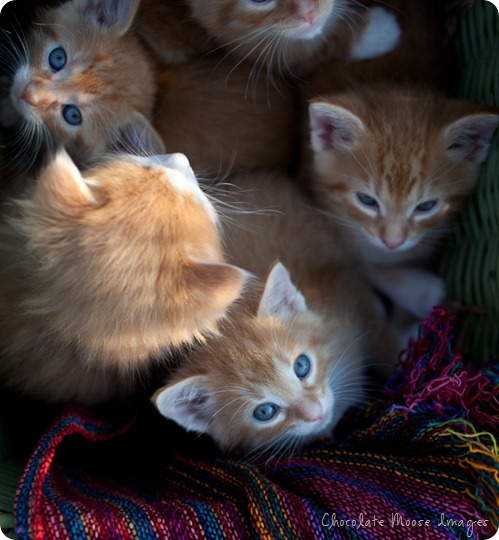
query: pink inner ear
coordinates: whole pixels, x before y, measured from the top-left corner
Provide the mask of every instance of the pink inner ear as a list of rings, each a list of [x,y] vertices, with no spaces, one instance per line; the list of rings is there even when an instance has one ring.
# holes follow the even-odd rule
[[[316,139],[316,141],[320,141],[320,145],[322,149],[327,150],[334,148],[334,143],[333,145],[335,128],[332,122],[330,117],[326,116],[315,116],[313,119],[313,127]]]
[[[463,152],[466,159],[475,163],[480,164],[484,162],[488,155],[492,138],[496,129],[498,123],[499,117],[491,115],[489,117],[481,118],[471,122],[466,122],[461,125],[456,137],[448,149],[453,150],[458,150]]]
[[[475,163],[481,163],[486,159],[488,152],[493,131],[485,126],[476,126],[476,130],[465,135],[469,149],[468,158]]]

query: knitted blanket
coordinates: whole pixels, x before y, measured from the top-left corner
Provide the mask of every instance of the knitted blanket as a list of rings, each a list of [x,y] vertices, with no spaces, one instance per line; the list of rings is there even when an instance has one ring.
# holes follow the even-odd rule
[[[138,411],[124,406],[99,409],[67,408],[41,440],[25,470],[15,499],[16,531],[20,539],[102,539],[106,540],[151,539],[320,539],[325,538],[378,539],[490,539],[499,526],[499,458],[496,440],[499,430],[499,365],[493,363],[481,368],[466,363],[452,348],[454,318],[442,308],[436,308],[422,325],[420,339],[409,346],[398,369],[385,388],[383,395],[357,411],[350,411],[340,425],[335,440],[322,440],[291,456],[279,456],[248,463],[243,456],[221,454],[207,439],[188,436],[147,408]]]

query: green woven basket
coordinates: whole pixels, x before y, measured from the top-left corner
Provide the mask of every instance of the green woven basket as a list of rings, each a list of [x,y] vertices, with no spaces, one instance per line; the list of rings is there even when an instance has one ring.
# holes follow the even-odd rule
[[[442,261],[442,272],[446,276],[450,298],[459,300],[465,310],[464,322],[459,337],[460,343],[467,357],[477,363],[482,363],[491,357],[499,358],[499,133],[496,134],[489,157],[483,168],[477,191],[465,209]],[[460,95],[489,106],[499,107],[499,13],[491,3],[484,0],[477,0],[473,9],[463,14],[458,42],[461,70]]]
[[[477,362],[484,362],[490,357],[499,357],[499,133],[495,138],[490,156],[484,168],[477,192],[466,208],[442,259],[441,268],[448,281],[450,297],[459,300],[468,309],[464,319],[464,324],[459,336],[467,356]],[[499,107],[499,16],[495,6],[484,0],[476,0],[474,7],[461,16],[458,44],[462,72],[460,94],[487,105]],[[16,485],[22,472],[26,457],[19,449],[17,433],[23,429],[30,429],[31,422],[20,422],[7,424],[7,419],[13,420],[11,411],[16,407],[9,402],[9,413],[6,412],[5,400],[0,400],[0,506],[0,528],[9,538],[16,538],[12,532],[13,522],[12,508]]]

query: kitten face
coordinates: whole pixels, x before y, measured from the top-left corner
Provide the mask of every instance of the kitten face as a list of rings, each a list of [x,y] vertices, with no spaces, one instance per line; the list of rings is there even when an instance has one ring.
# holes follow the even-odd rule
[[[170,384],[156,393],[153,399],[163,415],[181,424],[187,429],[210,434],[222,448],[240,448],[246,451],[256,452],[291,447],[330,433],[345,410],[361,396],[360,353],[348,328],[333,328],[317,315],[307,309],[303,298],[291,283],[284,267],[278,263],[271,272],[256,316],[247,314],[226,326],[221,337],[210,341],[206,349],[197,352],[175,376]]]
[[[128,32],[138,3],[134,0],[127,0],[96,2],[92,0],[71,0],[56,8],[41,13],[28,39],[27,54],[16,70],[11,91],[11,102],[29,125],[45,127],[57,143],[65,144],[72,153],[78,156],[90,157],[103,151],[111,130],[135,111],[147,115],[152,107],[154,86],[147,58],[135,38]]]
[[[332,15],[336,2],[331,0],[218,0],[209,3],[197,0],[189,0],[193,16],[202,26],[215,36],[219,36],[224,43],[231,43],[235,48],[244,43],[250,43],[254,45],[261,42],[270,43],[272,39],[280,37],[293,40],[305,41],[317,38],[321,34]]]
[[[28,253],[44,263],[35,265],[33,278],[39,285],[25,304],[35,312],[44,312],[46,325],[63,340],[75,341],[110,362],[126,363],[139,361],[166,348],[190,341],[205,332],[214,330],[217,322],[240,293],[247,274],[234,267],[224,264],[215,212],[198,185],[186,157],[180,154],[147,158],[121,156],[94,167],[82,176],[66,154],[60,153],[39,178],[34,196],[19,203],[24,217],[17,222],[28,242]]]
[[[479,174],[480,165],[486,158],[491,138],[498,123],[499,116],[480,110],[472,104],[449,100],[428,93],[410,94],[394,91],[375,91],[358,95],[342,95],[316,100],[310,105],[311,138],[313,154],[314,186],[328,212],[340,222],[353,240],[361,258],[375,258],[381,263],[389,257],[410,257],[419,252],[429,250],[446,229],[465,199],[473,190]]]

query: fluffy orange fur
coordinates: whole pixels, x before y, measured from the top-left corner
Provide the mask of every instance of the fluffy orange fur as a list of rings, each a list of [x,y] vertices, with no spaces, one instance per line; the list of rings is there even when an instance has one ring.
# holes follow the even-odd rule
[[[145,50],[133,33],[131,25],[140,0],[134,0],[110,3],[109,8],[91,0],[70,0],[54,8],[42,10],[35,16],[35,22],[26,42],[26,57],[21,53],[20,64],[16,70],[10,94],[11,102],[26,123],[24,136],[29,138],[46,136],[47,132],[57,145],[64,145],[75,159],[81,163],[105,151],[108,142],[117,126],[130,118],[131,113],[136,112],[148,116],[154,103],[155,87],[152,69]],[[61,48],[66,56],[66,63],[58,70],[54,70],[50,63],[49,56],[56,48]],[[76,107],[82,116],[80,125],[70,124],[64,119],[64,106]],[[30,140],[30,145],[37,141]]]
[[[209,2],[202,0],[146,0],[141,9],[139,17],[139,32],[163,61],[176,63],[221,49],[238,67],[245,59],[259,67],[258,72],[264,67],[284,75],[303,75],[322,62],[333,59],[356,59],[355,45],[361,40],[364,29],[370,25],[371,13],[359,4],[345,0],[277,0],[258,2],[243,0],[217,0]],[[389,24],[378,31],[380,40],[388,40],[379,48],[371,42],[360,56],[373,57],[390,50],[398,38],[398,26]],[[164,31],[164,20],[169,20],[170,33]],[[393,32],[393,39],[387,38]]]
[[[141,376],[172,347],[191,342],[216,329],[217,322],[240,293],[246,278],[245,272],[224,263],[219,237],[217,216],[198,185],[184,155],[148,158],[117,157],[96,166],[82,176],[66,154],[60,153],[41,175],[32,194],[14,203],[0,230],[2,261],[0,285],[0,369],[3,383],[45,400],[94,403],[125,395],[139,386]]]
[[[137,15],[136,27],[139,35],[160,62],[173,65],[196,59],[217,48],[217,44],[209,34],[191,17],[188,4],[183,0],[141,0]]]
[[[393,365],[398,351],[398,337],[382,316],[376,298],[350,261],[343,248],[326,227],[325,218],[305,201],[290,179],[279,173],[261,172],[234,176],[231,180],[232,194],[247,210],[234,224],[225,227],[229,261],[250,270],[266,282],[264,287],[256,286],[221,327],[220,335],[210,339],[175,372],[167,385],[156,392],[153,399],[162,414],[190,430],[207,433],[224,449],[238,448],[247,452],[280,451],[331,433],[344,411],[363,397],[364,385],[363,371],[367,359]],[[256,410],[261,406],[274,405],[279,409],[274,417],[265,422],[255,418]],[[304,356],[310,361],[310,372],[301,378],[297,376],[297,361]],[[290,271],[292,283],[282,263],[275,266],[265,278],[274,259],[280,259]]]
[[[419,318],[424,317],[432,307],[445,299],[445,284],[441,278],[418,266],[426,264],[448,233],[452,223],[467,197],[474,191],[482,162],[486,159],[493,134],[499,122],[497,111],[479,106],[470,102],[452,99],[428,87],[391,84],[356,84],[354,78],[346,79],[353,83],[349,90],[320,96],[311,100],[309,111],[311,157],[305,159],[302,177],[315,196],[317,203],[334,223],[350,253],[364,266],[364,272],[374,286],[386,294],[396,304]],[[345,81],[339,79],[338,85],[343,90]]]
[[[239,170],[267,166],[287,166],[292,162],[297,138],[297,96],[292,86],[285,85],[278,90],[261,78],[250,83],[248,79],[251,68],[245,65],[234,71],[225,63],[220,64],[216,56],[158,70],[158,100],[153,117],[153,124],[165,143],[168,152],[186,152],[196,173],[206,176],[222,176]]]
[[[422,260],[433,252],[438,242],[445,234],[467,196],[474,190],[482,163],[486,158],[493,133],[499,121],[496,111],[465,101],[451,99],[433,90],[390,85],[360,86],[353,91],[321,96],[312,100],[310,107],[312,170],[305,175],[320,204],[339,226],[346,243],[360,260],[370,263],[387,264]]]

